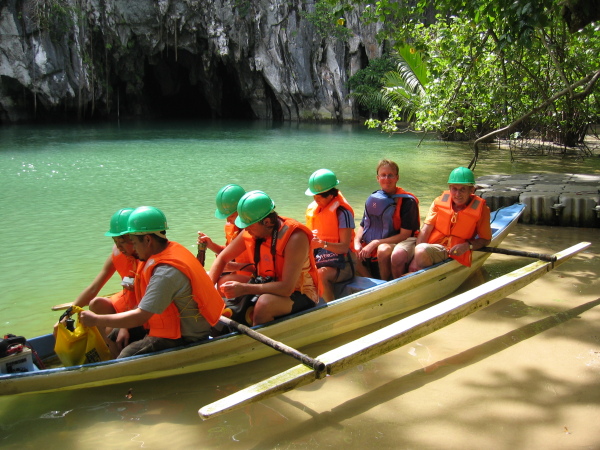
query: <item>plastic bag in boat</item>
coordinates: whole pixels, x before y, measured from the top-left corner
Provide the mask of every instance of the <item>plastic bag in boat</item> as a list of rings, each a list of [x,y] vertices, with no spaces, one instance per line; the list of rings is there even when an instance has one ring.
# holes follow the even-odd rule
[[[103,361],[112,359],[111,354],[105,342],[96,327],[85,327],[77,319],[77,326],[72,330],[68,329],[67,325],[61,321],[64,316],[79,313],[83,309],[77,306],[72,306],[61,318],[57,330],[56,341],[54,350],[56,354],[65,366],[71,366]]]

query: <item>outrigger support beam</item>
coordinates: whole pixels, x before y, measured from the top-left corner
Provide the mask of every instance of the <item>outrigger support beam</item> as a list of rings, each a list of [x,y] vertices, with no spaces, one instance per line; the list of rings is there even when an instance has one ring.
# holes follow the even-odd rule
[[[264,344],[278,351],[294,358],[298,360],[313,370],[318,378],[323,378],[326,374],[326,366],[323,362],[313,358],[289,346],[255,331],[249,327],[224,316],[221,316],[219,320],[221,322],[227,326]]]
[[[591,245],[587,242],[583,242],[555,254],[556,262],[538,261],[451,298],[424,310],[407,317],[377,331],[321,355],[316,359],[326,364],[326,375],[333,375],[387,353],[455,322],[519,290],[568,260]],[[242,407],[314,382],[318,378],[315,371],[304,365],[299,365],[206,406],[199,410],[200,417],[205,420],[238,409]]]

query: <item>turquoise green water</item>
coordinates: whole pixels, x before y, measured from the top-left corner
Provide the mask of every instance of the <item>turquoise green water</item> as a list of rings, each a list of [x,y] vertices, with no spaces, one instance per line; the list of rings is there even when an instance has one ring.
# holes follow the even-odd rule
[[[198,229],[223,242],[223,221],[214,218],[214,195],[224,184],[235,182],[247,189],[262,189],[272,196],[280,213],[302,220],[310,198],[304,195],[309,175],[320,167],[334,170],[340,181],[340,187],[360,217],[364,200],[376,188],[375,167],[380,158],[394,159],[400,166],[400,185],[421,198],[421,216],[445,185],[450,169],[469,162],[471,155],[469,148],[411,135],[389,137],[356,125],[333,125],[244,123],[174,123],[49,126],[17,126],[0,128],[0,209],[4,226],[2,256],[0,263],[0,331],[30,337],[50,331],[59,314],[51,311],[51,306],[72,300],[96,276],[113,243],[105,235],[111,214],[125,206],[153,205],[165,211],[169,224],[168,236],[193,250]],[[243,437],[241,431],[257,426],[262,434],[278,427],[281,413],[264,408],[252,414],[253,425],[248,427],[249,413],[241,413],[201,426],[194,410],[233,390],[290,366],[286,359],[270,358],[267,362],[247,365],[243,373],[231,369],[136,384],[133,402],[125,400],[126,385],[0,400],[0,448],[4,442],[19,448],[43,445],[48,448],[86,448],[92,445],[165,448],[165,428],[178,448],[204,446],[234,448]],[[483,152],[475,174],[540,172],[600,173],[600,158],[581,161],[572,159],[534,158],[511,163],[506,153],[496,150]],[[554,242],[559,247],[599,235],[595,229],[576,236],[572,231],[530,226],[526,245],[543,247]],[[335,427],[331,445],[354,442],[352,432]],[[102,292],[109,293],[119,290],[118,281],[113,278]],[[314,448],[310,440],[299,439],[299,448]],[[161,446],[147,445],[152,442],[161,442]]]
[[[98,272],[111,247],[111,239],[104,237],[111,214],[122,207],[148,205],[159,207],[168,216],[169,237],[193,249],[196,232],[201,229],[221,242],[223,222],[214,218],[214,195],[224,184],[235,182],[247,189],[261,189],[272,196],[280,213],[303,221],[305,208],[310,199],[304,195],[309,175],[320,167],[334,170],[341,182],[340,187],[359,215],[365,198],[376,188],[375,167],[380,158],[394,159],[401,167],[400,185],[420,197],[423,215],[430,202],[444,185],[449,171],[457,165],[466,165],[472,155],[467,147],[447,144],[413,135],[389,137],[358,125],[333,125],[242,123],[167,123],[10,127],[2,129],[2,146],[0,152],[0,208],[5,223],[3,256],[0,268],[0,284],[3,288],[0,304],[1,331],[30,336],[48,331],[57,314],[49,312],[51,306],[73,300]],[[511,163],[504,152],[492,151],[483,154],[476,174],[527,172],[545,170],[594,172],[600,170],[598,158],[584,162],[562,161],[552,158]],[[119,290],[115,280],[106,286],[104,294]]]

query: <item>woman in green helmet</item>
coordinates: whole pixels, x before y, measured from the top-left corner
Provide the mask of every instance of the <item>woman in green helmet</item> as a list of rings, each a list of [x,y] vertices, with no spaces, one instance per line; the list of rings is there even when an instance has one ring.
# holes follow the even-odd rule
[[[309,252],[312,233],[307,227],[292,219],[279,216],[274,210],[276,205],[267,194],[261,191],[250,191],[241,198],[237,208],[238,216],[235,221],[237,226],[244,229],[242,233],[218,255],[209,272],[211,279],[216,283],[228,262],[245,252],[252,257],[256,268],[255,274],[271,281],[264,283],[257,283],[230,281],[224,283],[219,287],[225,297],[231,299],[250,294],[257,296],[256,304],[247,321],[253,326],[271,321],[278,317],[297,312],[313,307],[318,302],[317,283],[317,273],[314,261]]]
[[[221,253],[241,232],[241,228],[235,225],[235,220],[238,216],[237,211],[237,206],[239,201],[246,192],[242,187],[236,184],[228,184],[219,190],[215,199],[216,206],[215,217],[219,219],[225,219],[226,221],[224,229],[225,233],[225,245],[220,245],[214,242],[209,236],[198,230],[198,245],[206,245],[206,248],[212,251],[217,255]],[[251,260],[244,253],[233,261],[229,262],[225,268],[226,274],[219,280],[219,284],[226,281],[231,280],[244,282],[248,281],[252,274],[253,268]]]
[[[352,245],[354,238],[354,213],[352,208],[341,193],[336,187],[339,183],[336,176],[330,169],[319,169],[310,176],[307,189],[305,194],[313,197],[314,201],[309,205],[306,211],[306,224],[313,232],[313,238],[311,242],[319,277],[319,292],[325,303],[334,300],[334,283],[350,280],[354,275],[355,255],[352,250]]]

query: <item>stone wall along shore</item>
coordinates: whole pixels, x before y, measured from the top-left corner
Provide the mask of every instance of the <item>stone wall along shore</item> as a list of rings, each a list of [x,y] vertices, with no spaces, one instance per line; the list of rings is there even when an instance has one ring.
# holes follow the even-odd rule
[[[530,224],[581,227],[591,228],[600,226],[600,175],[582,174],[532,174],[492,175],[478,177],[476,194],[484,198],[492,211],[504,206],[519,202],[524,203],[526,207],[519,222]]]

